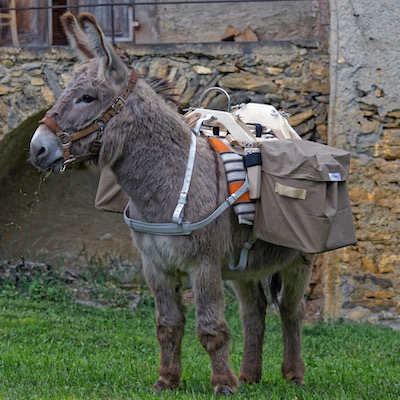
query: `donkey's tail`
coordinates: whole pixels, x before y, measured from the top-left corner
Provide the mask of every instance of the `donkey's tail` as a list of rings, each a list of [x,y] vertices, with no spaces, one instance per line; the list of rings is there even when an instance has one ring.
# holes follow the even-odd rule
[[[271,297],[272,300],[277,310],[279,311],[279,296],[282,286],[282,275],[279,271],[270,277],[269,282],[269,286]]]

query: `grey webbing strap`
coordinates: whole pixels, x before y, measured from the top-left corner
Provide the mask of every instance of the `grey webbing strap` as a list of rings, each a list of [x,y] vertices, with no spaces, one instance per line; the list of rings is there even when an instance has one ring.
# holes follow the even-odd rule
[[[239,271],[245,269],[247,265],[248,255],[249,252],[257,240],[257,237],[253,236],[252,236],[244,243],[240,253],[239,261],[236,265],[236,261],[234,256],[229,265],[229,269]]]
[[[196,151],[196,142],[197,144],[196,136],[192,130],[191,135],[191,143],[188,158],[184,181],[180,194],[177,205],[175,209],[173,214],[172,221],[177,224],[181,224],[183,220],[184,210],[186,203],[191,181]]]
[[[127,225],[134,231],[158,235],[188,235],[193,231],[201,228],[209,224],[225,211],[232,204],[248,191],[248,181],[246,176],[246,179],[241,187],[236,192],[231,195],[208,217],[196,223],[192,223],[185,221],[180,224],[174,223],[152,223],[135,220],[128,217],[127,213],[129,205],[127,205],[124,211],[124,219]]]

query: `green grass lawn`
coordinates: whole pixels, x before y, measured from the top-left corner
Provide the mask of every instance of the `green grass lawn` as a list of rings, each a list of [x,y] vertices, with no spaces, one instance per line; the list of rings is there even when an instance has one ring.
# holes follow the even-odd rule
[[[213,399],[213,389],[210,382],[210,365],[208,356],[197,340],[195,332],[195,307],[188,304],[186,331],[183,343],[183,373],[180,387],[175,391],[154,395],[151,387],[158,378],[159,351],[155,331],[153,300],[139,276],[133,292],[127,292],[118,279],[109,274],[109,265],[96,262],[84,267],[75,278],[45,264],[21,263],[14,268],[2,263],[0,279],[0,400],[49,399],[59,400],[72,399]],[[264,350],[263,376],[260,384],[239,386],[235,399],[368,399],[373,400],[400,399],[400,333],[378,326],[337,323],[305,325],[303,331],[303,353],[307,370],[305,387],[291,387],[283,381],[280,371],[283,350],[279,317],[270,309],[268,313]],[[237,303],[231,291],[227,290],[227,318],[231,331],[231,359],[234,370],[238,373],[242,352],[242,336]],[[75,302],[83,296],[102,308],[88,307]],[[133,301],[135,305],[134,311],[129,311]]]
[[[188,306],[188,319],[183,348],[183,374],[180,388],[173,392],[164,393],[158,396],[152,393],[151,386],[157,379],[159,353],[155,333],[154,312],[151,299],[141,303],[135,312],[118,309],[100,309],[90,308],[67,301],[32,300],[28,297],[10,298],[3,296],[0,300],[0,399],[209,399],[214,396],[210,381],[210,369],[208,357],[197,341],[194,328],[194,306]],[[400,333],[379,327],[350,324],[320,324],[304,327],[303,340],[303,352],[307,368],[306,385],[302,388],[288,386],[281,378],[280,369],[282,349],[279,318],[271,312],[267,318],[267,329],[264,348],[264,366],[262,383],[253,386],[243,385],[238,390],[234,398],[242,399],[400,399]],[[227,306],[227,316],[232,332],[232,362],[235,372],[239,369],[242,347],[242,338],[236,303]]]

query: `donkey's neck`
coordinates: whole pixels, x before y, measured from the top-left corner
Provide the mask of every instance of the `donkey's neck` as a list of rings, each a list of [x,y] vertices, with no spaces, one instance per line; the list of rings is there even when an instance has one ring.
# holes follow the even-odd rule
[[[170,221],[179,196],[185,173],[191,138],[190,129],[179,114],[170,107],[149,88],[141,79],[132,96],[132,102],[126,105],[129,112],[125,112],[126,119],[113,127],[113,142],[105,143],[105,151],[109,154],[113,153],[114,161],[111,166],[119,182],[130,198],[140,217],[152,222]]]

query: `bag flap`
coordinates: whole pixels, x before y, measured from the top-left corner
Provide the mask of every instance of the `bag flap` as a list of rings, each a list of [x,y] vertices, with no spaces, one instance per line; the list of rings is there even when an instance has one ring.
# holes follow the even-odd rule
[[[325,181],[344,181],[348,179],[350,160],[350,154],[349,152],[318,143],[304,140],[292,139],[259,142],[259,146],[261,150],[262,160],[262,170],[267,173],[272,175],[298,179],[302,179],[322,182]]]

